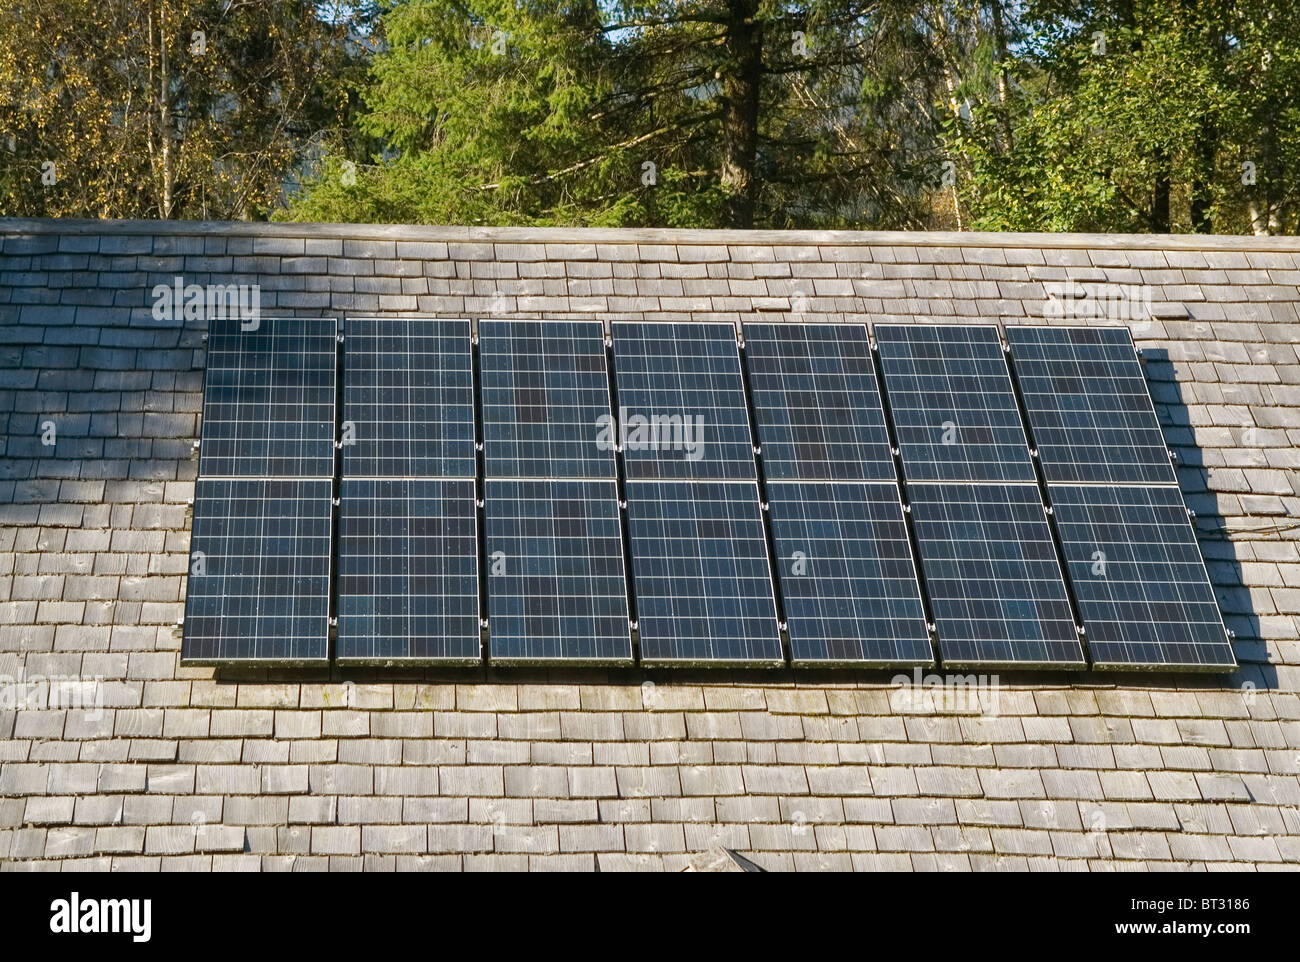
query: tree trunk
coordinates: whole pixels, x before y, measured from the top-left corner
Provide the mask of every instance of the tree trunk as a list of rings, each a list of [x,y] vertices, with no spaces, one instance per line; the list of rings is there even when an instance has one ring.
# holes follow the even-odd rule
[[[759,0],[727,0],[728,20],[725,39],[726,61],[722,69],[723,131],[722,185],[729,195],[728,218],[731,227],[745,229],[752,228],[759,185],[756,170],[760,87],[762,70],[762,29],[757,19]]]
[[[1247,207],[1253,233],[1258,236],[1265,236],[1269,234],[1267,219],[1264,213],[1253,199],[1248,201]]]
[[[1008,99],[1008,81],[1005,65],[1008,55],[1006,34],[1002,14],[1002,0],[990,0],[990,6],[995,49],[998,65],[996,82],[998,109],[998,126],[1002,150],[1008,152],[1014,148],[1013,136]]]
[[[1213,233],[1213,219],[1211,210],[1214,200],[1213,186],[1215,182],[1216,165],[1219,143],[1219,131],[1214,115],[1203,116],[1198,126],[1194,146],[1194,169],[1190,193],[1190,216],[1192,230],[1197,233]],[[1226,68],[1227,45],[1222,32],[1212,26],[1207,26],[1206,43],[1209,49],[1213,51],[1216,70],[1222,73]]]
[[[148,43],[147,88],[148,93],[144,103],[144,111],[147,135],[146,139],[149,161],[150,185],[154,201],[158,200],[157,192],[158,182],[158,166],[155,145],[154,93],[156,59],[154,47],[155,35],[155,21],[153,3],[149,2],[147,9],[147,31]],[[160,202],[157,210],[161,210]]]
[[[948,40],[951,34],[944,15],[942,3],[935,8],[935,13],[939,34],[937,46],[944,73],[944,80],[950,108],[959,127],[963,123],[962,106],[958,97],[958,78],[948,48]],[[950,188],[957,231],[965,231],[965,225],[961,207],[960,191],[956,176],[956,158],[951,158],[954,165],[954,178]]]
[[[1191,187],[1190,208],[1191,229],[1197,233],[1214,233],[1211,213],[1212,197],[1210,186],[1213,181],[1216,152],[1216,137],[1211,121],[1207,120],[1201,124],[1196,143],[1196,170]]]
[[[168,46],[166,12],[166,0],[163,0],[160,11],[160,86],[159,90],[163,192],[162,201],[162,219],[171,219],[174,209],[174,163],[172,130],[173,122],[171,99],[171,81],[168,58]]]
[[[1279,142],[1276,116],[1274,111],[1265,111],[1263,120],[1264,126],[1261,138],[1263,146],[1262,154],[1256,170],[1257,184],[1251,191],[1257,195],[1262,194],[1264,201],[1264,209],[1255,220],[1255,233],[1269,235],[1281,233],[1281,223],[1280,212],[1283,200],[1283,178],[1278,175]]]
[[[1170,202],[1171,188],[1169,169],[1169,158],[1163,147],[1157,147],[1154,152],[1155,180],[1150,219],[1150,230],[1155,233],[1169,233],[1171,229]]]
[[[961,106],[958,100],[956,83],[952,73],[945,63],[945,83],[948,94],[950,107],[956,120],[960,124],[962,119]],[[953,158],[954,170],[953,184],[950,186],[957,231],[965,231],[965,226],[961,208],[960,191],[956,177],[956,160]]]

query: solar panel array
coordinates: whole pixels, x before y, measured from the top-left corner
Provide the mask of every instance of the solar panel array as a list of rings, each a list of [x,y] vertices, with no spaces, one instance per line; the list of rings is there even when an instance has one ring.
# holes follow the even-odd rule
[[[257,662],[295,664],[328,664],[328,642],[334,460],[337,321],[333,319],[260,318],[252,325],[236,317],[210,320],[198,480],[196,484],[182,656],[190,664]]]
[[[332,582],[337,582],[337,661],[346,664],[474,664],[480,662],[480,585],[485,586],[492,661],[508,664],[632,664],[636,637],[643,665],[784,665],[778,609],[784,609],[792,665],[917,666],[940,660],[949,667],[1155,668],[1230,670],[1237,664],[1127,329],[1012,326],[1003,342],[993,326],[878,325],[875,358],[865,324],[747,324],[743,354],[731,323],[613,322],[610,350],[600,321],[483,320],[479,330],[478,407],[482,419],[484,532],[478,532],[475,371],[468,320],[349,318],[342,353],[342,409],[335,411],[338,324],[332,319],[269,318],[248,326],[234,319],[211,322],[183,651],[186,664],[328,664]],[[625,550],[630,558],[637,633],[631,629]],[[759,502],[765,485],[770,529]],[[335,482],[335,437],[342,453]]]
[[[1029,427],[1037,448],[1093,664],[1100,668],[1172,668],[1230,670],[1237,664],[1170,460],[1131,335],[1126,328],[1024,328],[1007,329],[1012,361],[1023,390]]]
[[[485,451],[485,503],[489,632],[492,662],[507,664],[584,663],[630,664],[633,659],[615,461],[616,434],[613,429],[604,328],[600,321],[507,321],[481,321],[479,332]]]
[[[343,423],[343,466],[340,500],[337,661],[346,664],[466,664],[479,662],[480,651],[474,412],[470,324],[464,319],[348,318],[345,331]]]

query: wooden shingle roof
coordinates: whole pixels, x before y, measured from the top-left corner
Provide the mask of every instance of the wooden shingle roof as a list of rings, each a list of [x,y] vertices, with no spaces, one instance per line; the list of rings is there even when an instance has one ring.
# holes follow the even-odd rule
[[[763,868],[1113,868],[1113,863],[1300,867],[1300,241],[1284,238],[579,230],[0,220],[0,682],[23,699],[44,680],[76,679],[100,704],[59,709],[0,697],[0,865],[11,870],[69,858],[104,867],[446,867],[680,868],[717,862],[700,854],[730,848]],[[203,322],[155,319],[150,291],[181,276],[189,284],[258,284],[266,313],[563,316],[659,320],[1082,323],[1062,316],[1062,302],[1142,302],[1131,326],[1242,668],[1234,677],[1019,674],[1001,677],[995,712],[901,703],[890,673],[574,672],[229,672],[180,667],[177,621],[182,613],[204,359]]]

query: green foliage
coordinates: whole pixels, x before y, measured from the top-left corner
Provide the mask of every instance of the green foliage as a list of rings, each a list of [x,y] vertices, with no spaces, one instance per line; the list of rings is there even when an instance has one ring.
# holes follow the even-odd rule
[[[716,227],[1275,232],[1300,231],[1300,8],[1280,0],[719,0],[395,0],[330,5],[302,0],[12,0],[0,9],[0,214],[112,217],[150,216],[478,224]],[[187,50],[196,29],[206,31],[206,55]],[[41,183],[45,163],[55,164],[56,183]]]
[[[934,165],[935,133],[915,130],[902,137],[880,122],[890,117],[907,125],[908,106],[932,96],[905,4],[823,1],[799,6],[758,0],[735,2],[516,3],[499,0],[408,0],[393,5],[384,18],[389,47],[373,61],[361,129],[381,147],[346,157],[357,166],[355,184],[340,181],[341,157],[330,160],[297,198],[286,216],[307,220],[389,220],[454,223],[727,226],[744,184],[753,182],[751,224],[777,227],[918,226],[925,214],[928,172]],[[758,58],[746,60],[745,31],[756,25]],[[752,130],[738,132],[750,95],[754,112]]]
[[[301,0],[280,0],[234,5],[216,0],[14,0],[0,11],[0,214],[33,216],[259,218],[280,202],[284,183],[307,150],[313,133],[349,124],[346,84],[356,58],[344,47],[348,24],[326,22],[320,15],[325,5]],[[48,184],[41,177],[46,164],[53,174]]]
[[[589,210],[597,222],[624,217],[627,208],[605,199],[611,174],[617,179],[616,158],[595,148],[605,133],[596,108],[608,88],[604,75],[609,52],[590,8],[506,3],[501,0],[469,0],[465,4],[426,0],[396,5],[385,18],[388,49],[374,61],[361,129],[382,145],[382,151],[357,163],[354,184],[347,183],[342,159],[332,158],[293,211],[303,219],[478,223],[553,224],[577,222],[577,208]]]
[[[1252,230],[1296,231],[1298,208],[1294,184],[1298,161],[1296,127],[1300,19],[1294,6],[1258,0],[1227,11],[1221,3],[1190,0],[1152,0],[1118,4],[1053,4],[1030,10],[1029,51],[1012,64],[1018,93],[1013,105],[1015,146],[998,144],[989,104],[976,105],[969,120],[948,123],[948,144],[970,164],[962,195],[977,229],[1071,231]],[[1256,165],[1257,183],[1243,183],[1243,162]],[[1161,192],[1170,196],[1168,221],[1162,219]],[[1096,43],[1095,33],[1104,32],[1104,54]]]

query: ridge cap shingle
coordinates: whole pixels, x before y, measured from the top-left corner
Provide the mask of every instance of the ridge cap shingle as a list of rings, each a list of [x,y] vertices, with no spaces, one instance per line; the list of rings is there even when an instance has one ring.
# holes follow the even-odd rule
[[[66,219],[41,218],[0,218],[0,236],[65,235],[153,236],[204,235],[261,238],[340,238],[356,240],[399,240],[498,243],[602,244],[749,245],[914,247],[923,246],[975,248],[1133,250],[1300,252],[1300,237],[1232,235],[969,232],[917,231],[779,230],[528,227],[477,227],[434,225]]]

